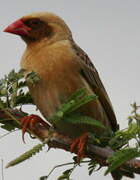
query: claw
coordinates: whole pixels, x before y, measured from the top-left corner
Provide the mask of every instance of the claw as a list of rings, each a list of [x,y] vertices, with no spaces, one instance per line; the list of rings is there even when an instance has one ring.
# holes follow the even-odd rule
[[[70,150],[73,154],[73,152],[77,154],[77,159],[78,165],[80,163],[81,159],[85,157],[85,149],[88,139],[89,136],[88,133],[84,133],[83,135],[75,139],[74,140],[71,145],[70,148]]]
[[[29,129],[32,131],[33,131],[35,126],[37,123],[42,123],[40,124],[46,125],[46,122],[38,116],[36,115],[31,115],[24,117],[20,119],[22,128],[22,139],[25,144],[25,141],[24,136],[28,128]]]

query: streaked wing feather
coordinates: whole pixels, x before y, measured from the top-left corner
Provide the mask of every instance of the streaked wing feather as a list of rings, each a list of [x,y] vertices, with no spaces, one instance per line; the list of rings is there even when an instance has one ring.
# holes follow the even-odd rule
[[[83,76],[91,86],[92,87],[94,92],[98,95],[99,100],[101,103],[107,115],[112,126],[112,128],[115,132],[118,128],[118,125],[116,119],[111,102],[105,89],[101,81],[98,73],[95,67],[91,61],[86,53],[78,46],[73,42],[72,41],[72,45],[75,50],[76,53],[80,58],[82,66],[81,72]]]

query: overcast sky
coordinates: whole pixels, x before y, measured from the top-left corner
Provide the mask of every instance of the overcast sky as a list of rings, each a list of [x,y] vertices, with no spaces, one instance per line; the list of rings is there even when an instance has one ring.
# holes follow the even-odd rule
[[[0,0],[0,50],[1,48],[0,57],[1,64],[0,67],[0,79],[11,70],[14,68],[18,70],[19,66],[20,58],[24,50],[25,45],[19,37],[2,32],[5,27],[22,16],[32,12],[43,11],[53,12],[62,17],[72,30],[75,41],[86,51],[96,67],[111,99],[119,124],[120,122],[121,129],[127,125],[127,118],[131,110],[130,103],[137,101],[140,105],[140,82],[139,84],[140,68],[140,0],[60,0],[26,0],[22,1],[18,0]],[[47,153],[45,148],[42,152],[31,159],[15,167],[4,170],[5,180],[13,179],[14,180],[38,180],[39,177],[48,173],[55,165],[71,161],[72,155],[67,152],[59,150],[52,150]],[[26,139],[27,143],[23,144],[21,137],[21,132],[18,131],[0,140],[0,156],[4,161],[4,166],[10,160],[29,149],[39,141],[34,140],[30,140],[27,134]],[[77,169],[73,174],[74,180],[84,180],[101,179],[108,180],[112,178],[109,176],[103,177],[103,171],[94,173],[90,178],[87,173],[87,167]],[[55,180],[57,176],[61,174],[61,169],[57,169],[53,175],[51,176],[49,180]],[[0,135],[4,134],[4,131],[0,130]]]

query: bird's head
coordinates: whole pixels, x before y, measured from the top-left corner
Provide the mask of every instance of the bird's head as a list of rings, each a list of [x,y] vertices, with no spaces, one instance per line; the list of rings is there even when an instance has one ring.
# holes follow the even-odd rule
[[[43,39],[46,39],[46,41],[55,42],[60,40],[71,39],[72,37],[70,29],[68,27],[64,21],[59,17],[51,13],[46,12],[43,12],[39,13],[33,13],[29,15],[25,16],[24,16],[13,23],[7,27],[4,31],[5,32],[12,33],[21,36],[23,40],[27,43],[30,43],[39,41]]]

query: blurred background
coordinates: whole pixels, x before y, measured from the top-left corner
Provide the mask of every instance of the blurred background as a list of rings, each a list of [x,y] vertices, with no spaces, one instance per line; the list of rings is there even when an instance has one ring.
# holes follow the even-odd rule
[[[135,101],[140,105],[140,85],[139,81],[140,71],[140,9],[140,0],[104,0],[85,0],[73,0],[69,1],[65,0],[26,0],[22,1],[16,0],[1,0],[0,7],[0,79],[6,74],[13,69],[19,70],[19,64],[21,56],[25,48],[24,42],[17,36],[4,33],[3,29],[8,25],[22,16],[32,12],[43,11],[47,11],[52,12],[62,17],[71,29],[75,40],[87,53],[95,65],[110,97],[121,129],[127,126],[127,118],[131,111],[130,104]],[[17,180],[38,180],[40,176],[47,175],[52,168],[56,165],[72,161],[73,155],[67,152],[61,150],[53,149],[48,152],[46,146],[43,151],[32,158],[15,167],[4,169],[4,180],[8,180],[12,179]],[[17,131],[4,138],[0,139],[0,159],[3,159],[4,166],[11,160],[15,158],[29,149],[40,141],[30,139],[28,135],[26,135],[26,144],[23,143],[21,137],[21,132]],[[86,180],[98,179],[111,180],[111,176],[104,176],[104,169],[94,173],[90,176],[88,176],[87,166],[83,166],[74,171],[72,178],[75,180]],[[50,176],[49,180],[56,180],[59,175],[63,172],[64,168],[59,168]],[[29,106],[24,109],[31,113],[35,111],[32,107]],[[0,130],[0,137],[7,132]],[[137,175],[136,180],[140,179]],[[1,178],[1,171],[0,173],[0,180]],[[127,180],[129,178],[123,178]],[[0,165],[2,165],[1,160]]]

